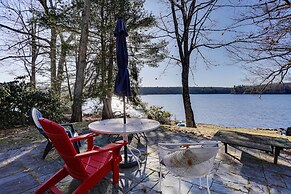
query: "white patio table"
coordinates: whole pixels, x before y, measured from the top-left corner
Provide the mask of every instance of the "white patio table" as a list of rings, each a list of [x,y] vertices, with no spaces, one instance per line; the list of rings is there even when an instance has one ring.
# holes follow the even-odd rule
[[[124,140],[128,141],[128,135],[130,134],[141,133],[154,130],[158,128],[161,124],[157,121],[149,119],[135,118],[127,118],[126,120],[126,124],[124,124],[124,122],[123,118],[117,118],[115,119],[109,119],[98,121],[93,122],[88,125],[90,126],[88,126],[90,130],[96,133],[103,134],[117,134],[122,136]],[[124,160],[121,166],[125,168],[132,167],[136,165],[140,165],[138,159],[132,152],[129,148],[129,150],[133,156],[136,160],[134,161],[128,161],[127,146],[125,146],[124,149]]]

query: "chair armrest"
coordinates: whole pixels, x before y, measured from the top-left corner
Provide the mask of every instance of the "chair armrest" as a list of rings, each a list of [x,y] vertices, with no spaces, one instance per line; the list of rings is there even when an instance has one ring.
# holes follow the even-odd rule
[[[120,141],[113,143],[107,145],[99,149],[104,150],[112,151],[113,157],[114,158],[116,158],[120,156],[120,151],[122,147],[128,144],[128,142],[123,140],[121,141]]]
[[[94,155],[98,153],[106,152],[110,151],[114,150],[112,151],[117,151],[119,152],[122,147],[128,143],[125,141],[119,141],[116,143],[112,143],[105,146],[101,148],[97,147],[93,147],[98,149],[94,150],[96,149],[92,150],[91,150],[81,153],[78,154],[74,157],[77,158],[83,158],[88,157],[92,155]]]
[[[90,133],[88,134],[81,135],[74,137],[70,138],[71,142],[75,142],[81,140],[92,138],[99,135],[99,134],[94,133]]]
[[[123,140],[120,141],[119,141],[112,143],[108,144],[101,148],[100,149],[105,150],[109,151],[107,150],[121,149],[121,147],[122,147],[128,144],[128,142]]]
[[[85,151],[87,152],[80,153],[74,156],[76,157],[73,158],[81,158],[79,159],[84,158],[85,158],[96,154],[101,152],[98,150],[91,150],[89,151]]]
[[[75,132],[73,125],[74,124],[68,123],[61,123],[63,124],[59,124],[64,127],[69,127],[72,133],[76,133]]]
[[[94,145],[94,142],[93,137],[100,135],[95,133],[90,133],[88,134],[82,135],[70,138],[70,139],[72,143],[77,141],[87,139],[87,151],[92,150]]]

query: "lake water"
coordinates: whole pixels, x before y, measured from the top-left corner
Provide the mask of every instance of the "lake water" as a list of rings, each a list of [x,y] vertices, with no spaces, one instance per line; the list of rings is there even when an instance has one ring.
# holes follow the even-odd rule
[[[203,123],[219,125],[229,127],[261,128],[284,128],[291,127],[291,95],[243,95],[221,94],[192,94],[191,99],[192,106],[194,113],[195,121],[199,123]],[[142,100],[150,105],[162,106],[167,111],[172,113],[172,119],[185,120],[184,110],[183,106],[182,95],[142,95]]]

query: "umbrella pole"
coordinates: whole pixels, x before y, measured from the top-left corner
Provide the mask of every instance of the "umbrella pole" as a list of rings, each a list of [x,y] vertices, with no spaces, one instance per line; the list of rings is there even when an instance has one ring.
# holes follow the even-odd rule
[[[123,114],[124,112],[123,116],[124,124],[126,124],[126,117],[125,104],[125,95],[123,95]]]
[[[125,104],[125,95],[123,95],[123,114],[124,112],[123,116],[124,124],[126,124],[126,119]],[[124,147],[124,156],[125,164],[129,163],[128,162],[128,157],[127,159],[128,155],[128,152],[127,154],[128,149],[126,144]]]

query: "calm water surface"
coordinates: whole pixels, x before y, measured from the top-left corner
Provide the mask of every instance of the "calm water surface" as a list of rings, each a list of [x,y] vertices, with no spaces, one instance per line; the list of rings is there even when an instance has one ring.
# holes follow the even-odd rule
[[[219,125],[229,127],[263,128],[284,128],[291,127],[291,95],[243,95],[221,94],[195,94],[190,96],[193,110],[194,111],[195,121],[199,123],[205,123]],[[143,95],[142,100],[150,105],[162,106],[165,110],[170,112],[173,114],[172,119],[185,120],[182,98],[182,95]]]

